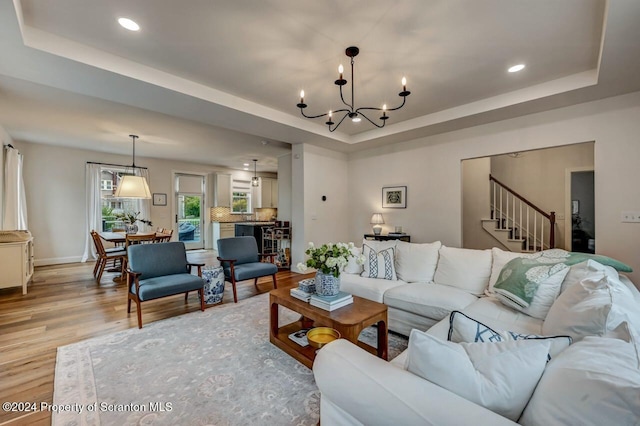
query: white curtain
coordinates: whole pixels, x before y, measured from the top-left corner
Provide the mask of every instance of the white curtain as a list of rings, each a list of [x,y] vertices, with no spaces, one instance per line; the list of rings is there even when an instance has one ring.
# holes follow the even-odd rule
[[[149,220],[151,219],[151,200],[147,199],[138,199],[138,205],[140,213],[139,217]],[[136,169],[136,173],[143,177],[149,185],[149,174],[148,169],[144,168]],[[139,229],[143,232],[149,232],[156,228],[155,227],[144,224],[140,222],[138,223]]]
[[[5,172],[4,189],[5,199],[2,229],[9,230],[28,230],[26,200],[23,177],[23,157],[18,150],[9,145],[5,146]]]
[[[85,236],[85,250],[82,258],[82,262],[86,262],[90,258],[97,259],[97,254],[96,249],[90,234],[90,230],[95,230],[99,233],[102,229],[101,224],[102,219],[101,190],[101,165],[88,163],[86,166],[86,198],[87,202]]]

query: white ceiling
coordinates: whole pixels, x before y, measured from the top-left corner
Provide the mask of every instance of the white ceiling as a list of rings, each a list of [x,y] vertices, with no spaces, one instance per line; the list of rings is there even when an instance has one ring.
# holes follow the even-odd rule
[[[614,95],[640,90],[640,1],[628,0],[486,0],[336,1],[239,0],[231,1],[194,0],[179,2],[172,0],[55,0],[0,0],[0,124],[17,140],[65,145],[126,154],[130,148],[126,134],[140,133],[139,156],[182,159],[236,168],[251,158],[259,158],[259,170],[276,171],[277,157],[287,152],[291,143],[307,142],[347,152]],[[337,131],[331,134],[321,120],[302,119],[296,105],[300,88],[306,91],[307,114],[318,114],[340,107],[337,85],[337,64],[345,65],[345,79],[351,80],[345,48],[356,44],[361,52],[355,59],[355,106],[398,105],[401,77],[406,75],[411,93],[404,108],[391,113],[386,128],[378,129],[364,121],[356,125],[346,120]],[[135,33],[122,29],[115,20],[122,15],[136,20],[142,29]],[[528,66],[520,73],[508,74],[505,69],[520,62]]]

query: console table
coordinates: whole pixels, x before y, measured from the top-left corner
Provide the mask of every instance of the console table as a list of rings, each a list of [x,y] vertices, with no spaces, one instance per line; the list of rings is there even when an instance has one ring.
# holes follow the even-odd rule
[[[380,235],[372,234],[364,234],[364,239],[369,240],[385,241],[392,240],[399,240],[407,242],[410,242],[410,235],[406,234],[399,235],[379,234]]]

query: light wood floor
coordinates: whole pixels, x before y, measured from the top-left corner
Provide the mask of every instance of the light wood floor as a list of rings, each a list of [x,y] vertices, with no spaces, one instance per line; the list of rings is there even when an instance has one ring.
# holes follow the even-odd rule
[[[93,263],[37,267],[28,289],[28,294],[23,296],[20,288],[0,289],[0,402],[52,402],[56,347],[121,330],[138,327],[134,303],[131,314],[126,313],[126,284],[113,282],[114,273],[105,273],[99,285],[92,276]],[[185,313],[199,310],[198,294],[192,293],[186,305],[182,295],[142,303],[143,325]],[[1,410],[0,415],[0,425],[50,425],[51,417],[50,412],[8,412]],[[271,290],[273,286],[270,278],[260,279],[256,288],[251,280],[238,284],[238,298],[243,299]],[[286,271],[278,273],[278,287],[291,286],[307,276]],[[225,288],[224,303],[233,303],[233,295],[230,283]]]

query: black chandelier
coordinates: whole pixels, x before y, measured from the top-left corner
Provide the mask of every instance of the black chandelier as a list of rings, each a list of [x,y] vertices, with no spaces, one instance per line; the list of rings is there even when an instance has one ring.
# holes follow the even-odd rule
[[[406,78],[402,77],[402,83],[403,89],[398,95],[403,98],[401,105],[397,107],[388,109],[385,104],[382,108],[372,107],[365,107],[355,108],[354,85],[354,57],[358,55],[359,51],[359,47],[351,46],[346,49],[345,54],[350,57],[351,67],[351,104],[347,103],[344,98],[342,87],[348,83],[343,77],[343,67],[341,64],[338,69],[339,73],[339,79],[334,82],[339,87],[341,102],[348,107],[335,110],[331,110],[327,113],[311,116],[305,115],[304,110],[307,106],[304,102],[304,89],[300,93],[300,102],[296,106],[300,108],[301,113],[304,117],[313,119],[328,116],[328,121],[324,124],[327,124],[331,132],[335,131],[347,117],[351,118],[354,123],[360,122],[362,117],[378,128],[384,127],[387,119],[388,119],[387,112],[397,110],[405,106],[406,98],[411,92],[406,89]],[[382,111],[382,116],[379,117],[381,124],[374,122],[363,113],[364,110],[378,111]],[[333,113],[345,113],[336,125],[333,120]]]

